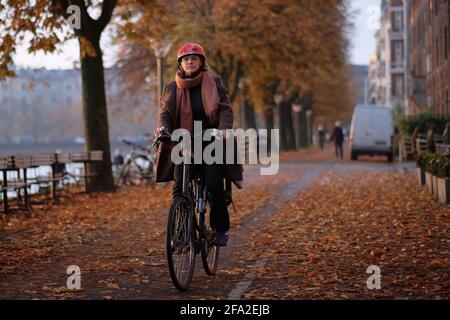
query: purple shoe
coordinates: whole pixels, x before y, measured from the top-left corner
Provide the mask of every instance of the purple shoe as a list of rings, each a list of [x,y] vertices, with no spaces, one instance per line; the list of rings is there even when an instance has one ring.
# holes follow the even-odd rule
[[[228,240],[229,240],[229,236],[225,233],[223,232],[220,232],[216,233],[216,245],[219,246],[227,246]]]

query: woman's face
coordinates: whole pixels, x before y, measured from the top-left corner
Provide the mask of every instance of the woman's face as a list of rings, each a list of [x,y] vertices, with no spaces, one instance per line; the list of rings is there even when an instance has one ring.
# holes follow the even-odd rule
[[[199,56],[195,55],[188,55],[183,57],[181,61],[181,65],[184,71],[188,76],[196,72],[200,68],[201,64],[201,60]]]

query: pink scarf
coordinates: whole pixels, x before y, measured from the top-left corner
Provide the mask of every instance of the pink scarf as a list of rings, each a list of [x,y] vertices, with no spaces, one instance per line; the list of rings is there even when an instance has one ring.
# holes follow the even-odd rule
[[[180,76],[180,72],[177,72],[175,79],[177,87],[176,102],[176,114],[180,114],[180,127],[187,130],[191,133],[193,133],[193,116],[189,89],[201,85],[202,101],[206,116],[212,125],[213,124],[217,123],[218,119],[219,97],[216,83],[212,75],[206,71],[202,71],[194,78],[183,78]]]

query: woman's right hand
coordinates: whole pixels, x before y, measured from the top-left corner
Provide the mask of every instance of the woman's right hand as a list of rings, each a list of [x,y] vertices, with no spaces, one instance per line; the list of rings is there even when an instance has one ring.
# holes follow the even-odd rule
[[[170,138],[170,133],[166,127],[160,127],[155,129],[154,134],[156,138]]]
[[[159,127],[155,129],[154,132],[155,137],[157,137],[157,138],[161,136],[162,134],[166,134],[167,133],[167,129],[164,127]]]

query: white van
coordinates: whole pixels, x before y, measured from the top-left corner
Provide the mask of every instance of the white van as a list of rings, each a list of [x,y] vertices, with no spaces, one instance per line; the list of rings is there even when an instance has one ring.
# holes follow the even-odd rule
[[[389,162],[393,160],[393,146],[392,146],[394,130],[392,114],[392,110],[383,106],[369,105],[357,105],[355,108],[352,119],[350,133],[350,140],[351,160],[357,160],[358,155],[386,155]]]

